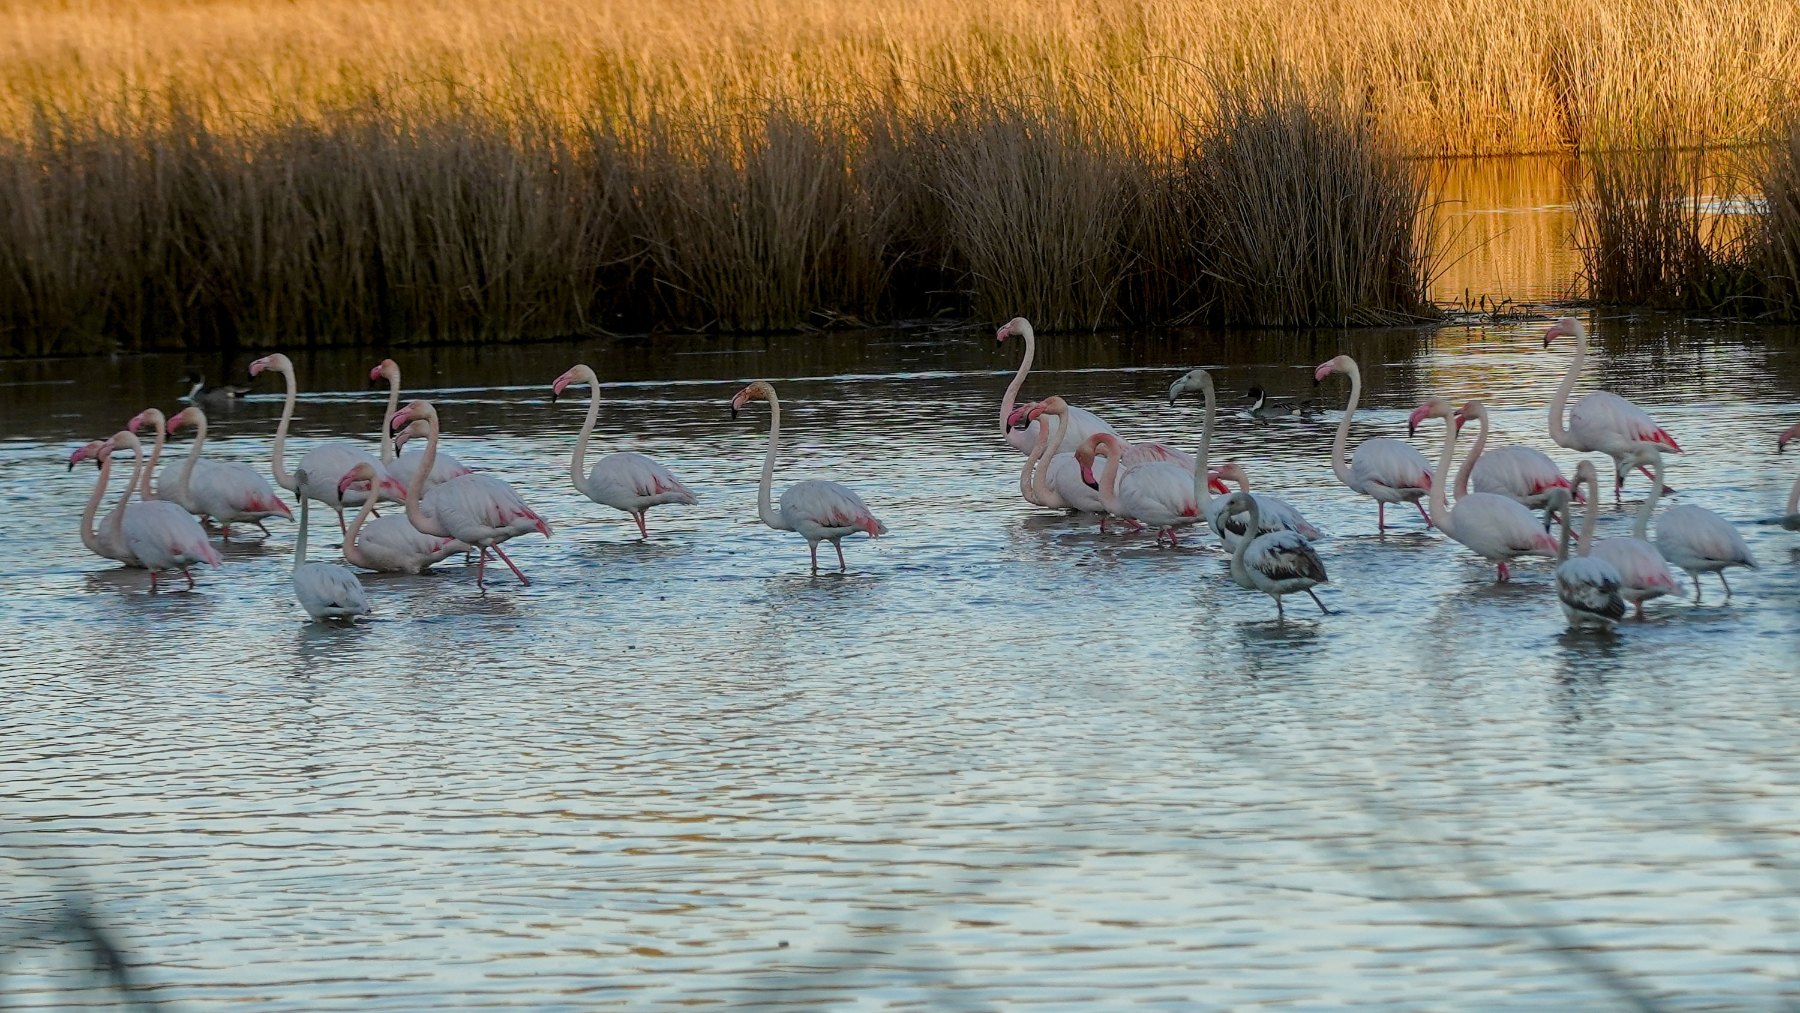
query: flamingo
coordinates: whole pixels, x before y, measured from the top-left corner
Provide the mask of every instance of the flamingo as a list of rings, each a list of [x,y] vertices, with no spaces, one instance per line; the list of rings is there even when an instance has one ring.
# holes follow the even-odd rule
[[[1051,424],[1046,423],[1039,426],[1034,444],[1021,470],[1019,485],[1021,497],[1031,505],[1062,509],[1066,504],[1062,497],[1049,487],[1044,473],[1048,469],[1040,464],[1050,443]],[[1026,418],[1035,421],[1042,413],[1042,402],[1036,402],[1025,406]]]
[[[1797,477],[1788,495],[1783,515],[1761,523],[1775,524],[1791,531],[1800,531],[1800,477]],[[1796,424],[1783,431],[1777,438],[1777,453],[1783,453],[1787,445],[1793,438],[1800,435],[1800,424]]]
[[[1332,453],[1332,467],[1339,481],[1351,490],[1374,498],[1378,504],[1378,531],[1385,531],[1385,506],[1391,503],[1409,502],[1417,507],[1428,528],[1434,522],[1419,501],[1433,491],[1436,485],[1429,464],[1421,453],[1408,443],[1382,436],[1365,440],[1346,463],[1345,456],[1348,433],[1362,390],[1360,370],[1355,360],[1347,355],[1340,355],[1315,368],[1315,382],[1335,372],[1344,372],[1350,377],[1351,389],[1348,403],[1334,438]]]
[[[293,515],[267,481],[251,467],[242,463],[204,461],[201,456],[206,439],[208,422],[204,410],[197,405],[191,405],[168,420],[168,431],[173,434],[190,421],[195,427],[194,442],[175,484],[181,501],[192,512],[212,519],[221,526],[221,535],[229,537],[231,523],[254,523],[266,537],[269,533],[263,522],[263,518],[275,516],[291,520]]]
[[[1311,588],[1330,581],[1321,560],[1310,544],[1296,532],[1284,530],[1259,534],[1239,541],[1231,557],[1231,576],[1239,586],[1270,595],[1278,606],[1278,618],[1285,619],[1282,595],[1304,591],[1312,598],[1324,614],[1332,614]],[[1234,492],[1224,497],[1223,510],[1232,516],[1242,513],[1248,514],[1248,530],[1260,530],[1262,523],[1256,499],[1246,492]]]
[[[119,504],[109,515],[105,523],[96,527],[95,520],[99,505],[104,496],[111,474],[111,458],[110,449],[106,441],[92,441],[71,453],[67,467],[72,472],[76,464],[84,460],[94,459],[99,467],[95,486],[89,498],[80,521],[80,535],[83,545],[98,556],[137,567],[142,565],[120,538],[115,535],[112,513],[122,513],[130,498],[131,490],[127,489]]]
[[[1156,529],[1158,545],[1166,535],[1172,547],[1179,545],[1177,529],[1204,522],[1203,501],[1207,484],[1198,477],[1199,473],[1185,468],[1172,461],[1149,461],[1129,467],[1123,467],[1124,444],[1118,437],[1098,432],[1087,438],[1074,454],[1084,483],[1097,490],[1108,512],[1124,520],[1135,529],[1146,524]],[[1103,453],[1108,458],[1107,469],[1097,482],[1092,471],[1092,460]]]
[[[1321,532],[1304,518],[1296,508],[1281,498],[1253,492],[1244,469],[1236,462],[1227,462],[1216,470],[1220,482],[1236,482],[1239,491],[1249,494],[1258,504],[1262,532],[1286,530],[1295,532],[1310,541],[1321,537]],[[1235,548],[1237,543],[1244,535],[1245,527],[1240,514],[1227,518],[1222,508],[1217,511],[1218,517],[1215,529],[1228,548]]]
[[[1615,503],[1619,502],[1628,460],[1633,451],[1646,444],[1655,445],[1674,453],[1683,452],[1677,442],[1647,414],[1626,399],[1606,391],[1593,391],[1583,396],[1567,412],[1567,424],[1565,428],[1565,406],[1586,358],[1588,343],[1585,326],[1575,317],[1562,317],[1545,332],[1543,343],[1546,350],[1555,338],[1568,335],[1575,337],[1576,349],[1549,409],[1549,433],[1556,445],[1580,452],[1601,452],[1612,458],[1615,464]],[[1640,463],[1639,467],[1647,477],[1649,470]],[[1673,489],[1663,486],[1662,493],[1673,493]]]
[[[1106,528],[1106,508],[1097,491],[1083,481],[1080,467],[1073,452],[1074,444],[1062,442],[1062,437],[1052,436],[1049,444],[1072,447],[1039,464],[1036,480],[1046,490],[1038,495],[1056,496],[1063,501],[1061,505],[1084,512],[1100,514],[1102,531]],[[1120,457],[1120,468],[1127,468],[1158,461],[1177,464],[1190,474],[1195,466],[1194,457],[1164,444],[1123,444],[1124,449]],[[1048,414],[1056,418],[1057,432],[1064,432],[1069,426],[1069,407],[1063,397],[1053,396],[1039,403],[1029,414],[1033,420]]]
[[[203,512],[196,510],[186,496],[179,478],[179,468],[173,464],[159,471],[158,467],[165,444],[167,429],[164,413],[154,408],[147,408],[131,418],[125,427],[135,435],[146,423],[153,428],[154,440],[147,463],[143,470],[138,492],[143,500],[160,499],[175,503],[197,516]],[[151,484],[154,476],[154,490]]]
[[[1618,569],[1608,560],[1590,552],[1598,507],[1597,475],[1590,461],[1581,461],[1577,469],[1576,486],[1586,482],[1588,490],[1577,555],[1569,556],[1571,521],[1569,514],[1570,487],[1559,487],[1551,493],[1551,501],[1557,504],[1562,514],[1563,524],[1554,578],[1560,604],[1570,628],[1610,630],[1625,613],[1625,599],[1622,595],[1624,579]]]
[[[292,584],[296,598],[308,614],[315,620],[350,620],[368,613],[371,609],[364,589],[354,572],[339,564],[306,561],[308,535],[309,497],[296,492],[301,512],[295,547],[295,559],[292,574]],[[295,472],[296,483],[303,488],[308,484],[304,467]],[[359,522],[369,509],[365,501],[365,508],[358,518]]]
[[[315,447],[302,456],[295,474],[286,471],[284,456],[286,439],[298,395],[292,364],[287,356],[277,353],[256,360],[249,367],[250,375],[256,376],[269,369],[283,375],[286,389],[284,406],[272,448],[272,474],[279,486],[330,506],[337,514],[341,529],[347,533],[343,507],[359,505],[364,495],[377,495],[375,490],[350,492],[351,500],[340,499],[336,479],[364,461],[374,466],[379,482],[380,495],[397,500],[405,500],[407,488],[391,475],[372,457],[354,444],[347,441],[333,441]],[[297,476],[301,472],[308,474],[309,484],[298,483]]]
[[[1656,523],[1655,544],[1669,562],[1687,572],[1694,582],[1696,605],[1702,601],[1700,572],[1717,572],[1729,602],[1732,592],[1724,573],[1727,568],[1738,566],[1754,569],[1758,566],[1745,541],[1734,526],[1712,511],[1694,505],[1683,505],[1666,510]]]
[[[389,397],[380,428],[381,460],[383,466],[391,474],[402,477],[417,474],[421,451],[417,450],[402,454],[398,452],[405,440],[396,436],[390,426],[391,419],[398,409],[401,386],[401,374],[397,363],[390,358],[383,360],[370,370],[370,381],[385,379],[389,386]],[[426,479],[428,489],[451,479],[472,473],[471,469],[441,448],[433,467]],[[415,435],[416,426],[405,430],[407,435]]]
[[[1207,469],[1212,441],[1216,429],[1217,399],[1214,383],[1207,370],[1196,368],[1174,381],[1169,388],[1169,404],[1174,407],[1182,393],[1198,390],[1203,396],[1205,407],[1202,435],[1194,472],[1196,476],[1203,470],[1207,471],[1207,483],[1194,482],[1194,495],[1208,524],[1228,548],[1234,548],[1246,529],[1239,515],[1225,513],[1225,499],[1211,500],[1209,492],[1229,493],[1229,488],[1223,484],[1227,469],[1222,468],[1215,472]],[[1259,521],[1266,530],[1299,530],[1283,521],[1296,520],[1315,536],[1317,532],[1284,503],[1271,497],[1257,497],[1259,504]],[[1248,482],[1239,468],[1236,473],[1244,491],[1248,492]],[[1276,514],[1283,511],[1284,515],[1278,518]]]
[[[1481,401],[1469,400],[1457,413],[1459,426],[1472,417],[1479,422],[1477,438],[1470,452],[1458,470],[1455,482],[1455,493],[1459,500],[1471,490],[1508,496],[1530,509],[1543,509],[1551,501],[1551,490],[1558,488],[1571,489],[1570,483],[1552,459],[1536,449],[1522,446],[1505,446],[1487,450],[1490,423],[1489,415]]]
[[[780,401],[769,382],[758,380],[746,386],[731,399],[730,407],[733,419],[752,399],[769,402],[771,414],[770,430],[758,494],[758,514],[763,523],[772,529],[797,532],[807,541],[812,562],[812,573],[818,573],[817,546],[821,540],[829,540],[837,551],[841,573],[846,567],[840,541],[843,537],[863,530],[873,539],[889,531],[854,491],[836,482],[812,479],[797,482],[783,491],[778,510],[771,506],[772,477],[779,446],[780,420]]]
[[[577,364],[559,376],[552,386],[553,400],[571,385],[586,384],[590,389],[590,401],[586,417],[570,461],[570,478],[575,488],[596,503],[626,512],[638,524],[641,538],[647,538],[646,513],[650,507],[666,504],[695,505],[698,499],[668,469],[651,458],[636,452],[616,452],[602,457],[584,474],[583,466],[587,447],[599,413],[600,395],[596,374],[586,364]]]
[[[172,502],[152,499],[129,505],[115,514],[113,535],[116,542],[124,545],[150,574],[153,594],[159,590],[158,576],[164,570],[179,570],[187,580],[189,591],[196,586],[189,568],[198,563],[220,565],[223,559],[211,545],[199,523],[184,509]],[[121,430],[109,442],[108,454],[126,446],[137,453],[127,495],[146,477],[146,457],[138,437],[128,430]]]
[[[1650,463],[1653,478],[1651,492],[1639,507],[1631,536],[1604,539],[1593,545],[1590,556],[1611,563],[1623,580],[1621,592],[1625,601],[1635,605],[1634,618],[1643,619],[1643,603],[1656,597],[1678,592],[1680,588],[1661,552],[1647,538],[1649,522],[1659,498],[1662,485],[1663,465],[1660,452],[1652,450]],[[1587,486],[1592,494],[1597,488],[1597,478]],[[1584,462],[1580,467],[1592,471],[1592,466]]]
[[[413,482],[408,485],[405,503],[406,519],[423,534],[451,537],[480,549],[477,577],[478,587],[484,587],[485,565],[490,547],[524,584],[529,585],[529,580],[501,549],[501,542],[536,530],[550,538],[550,527],[508,484],[487,474],[478,473],[461,476],[432,488],[429,493],[430,510],[421,507],[422,486],[435,460],[440,430],[438,415],[430,401],[414,400],[393,416],[391,426],[397,429],[421,418],[428,423],[427,444]]]
[[[1026,423],[1021,414],[1015,410],[1015,401],[1028,375],[1035,356],[1035,335],[1031,323],[1024,317],[1016,317],[996,331],[996,343],[1003,343],[1009,336],[1018,335],[1024,343],[1024,352],[1020,367],[1004,393],[999,415],[999,422],[1003,437],[1011,447],[1021,453],[1029,453],[1037,438],[1036,426],[1043,426],[1041,422]],[[1058,443],[1051,448],[1052,455],[1068,452],[1095,432],[1118,435],[1112,427],[1085,409],[1068,406],[1070,446]],[[1024,428],[1013,428],[1022,423]]]
[[[1497,581],[1504,582],[1510,578],[1507,562],[1525,554],[1555,558],[1558,544],[1538,523],[1528,509],[1513,499],[1492,493],[1471,493],[1458,499],[1453,511],[1447,504],[1445,483],[1433,483],[1430,493],[1430,520],[1445,534],[1497,565]],[[1445,419],[1446,431],[1436,471],[1441,475],[1451,473],[1458,426],[1453,409],[1446,400],[1434,397],[1414,411],[1409,420],[1409,433],[1425,418]]]
[[[368,570],[420,574],[447,557],[467,550],[467,546],[451,537],[420,532],[403,516],[387,516],[369,520],[374,508],[374,499],[365,496],[362,507],[350,524],[343,545],[344,556],[354,565]],[[371,485],[377,476],[366,463],[359,463],[339,481],[340,495],[354,484]]]

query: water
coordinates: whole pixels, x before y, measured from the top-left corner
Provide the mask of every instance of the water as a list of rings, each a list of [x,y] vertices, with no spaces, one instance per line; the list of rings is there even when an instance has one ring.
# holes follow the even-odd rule
[[[1744,527],[1763,569],[1734,572],[1735,599],[1661,603],[1613,637],[1567,634],[1540,561],[1500,588],[1480,561],[1397,510],[1398,531],[1376,537],[1373,505],[1336,485],[1326,463],[1344,384],[1322,386],[1333,411],[1317,422],[1224,419],[1217,446],[1325,529],[1328,618],[1301,597],[1281,624],[1268,598],[1237,589],[1210,537],[1170,550],[1025,506],[994,416],[1018,346],[958,332],[400,352],[408,386],[437,402],[455,454],[512,482],[556,529],[511,545],[532,586],[501,576],[485,595],[461,565],[426,577],[365,576],[377,617],[354,630],[307,624],[287,586],[293,527],[232,544],[195,593],[148,595],[146,578],[84,554],[74,525],[95,473],[62,466],[70,448],[180,394],[181,360],[152,357],[0,365],[7,636],[0,643],[6,931],[44,927],[55,892],[77,892],[130,955],[137,977],[173,1009],[647,1008],[677,1005],[965,1009],[1098,1006],[1607,1008],[1635,993],[1672,1008],[1766,1008],[1796,997],[1800,714],[1800,538],[1772,527]],[[1543,411],[1570,351],[1537,347],[1542,323],[1425,332],[1047,337],[1027,394],[1061,393],[1132,434],[1194,441],[1199,402],[1169,408],[1161,392],[1186,367],[1208,365],[1231,405],[1249,384],[1311,395],[1310,367],[1344,350],[1361,359],[1369,389],[1352,437],[1404,436],[1404,415],[1429,393],[1489,399],[1500,438],[1548,449]],[[1775,513],[1800,462],[1774,455],[1774,433],[1800,415],[1800,335],[1661,319],[1603,321],[1582,391],[1601,385],[1642,403],[1690,449],[1670,470],[1680,496],[1742,521]],[[845,543],[850,573],[809,576],[804,543],[754,520],[767,408],[729,419],[726,398],[754,376],[773,379],[787,408],[778,483],[826,475],[858,488],[893,533]],[[550,403],[548,382],[579,359],[608,380],[596,447],[651,452],[699,492],[701,505],[652,511],[652,540],[570,488],[566,463],[586,399]],[[384,398],[365,381],[378,352],[295,356],[303,394],[290,463],[313,439],[372,434]],[[64,1008],[116,1000],[63,949],[17,946],[0,993],[13,1006]],[[214,420],[208,452],[263,466],[281,403],[271,386]],[[1602,516],[1602,535],[1627,529],[1631,502]]]

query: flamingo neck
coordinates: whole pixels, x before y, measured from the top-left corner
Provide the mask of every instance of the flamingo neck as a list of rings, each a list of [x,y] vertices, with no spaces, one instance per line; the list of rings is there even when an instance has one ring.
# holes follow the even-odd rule
[[[207,436],[208,424],[203,414],[196,416],[194,441],[188,454],[181,473],[179,487],[184,498],[190,495],[190,486],[193,473],[202,454],[202,449]]]
[[[778,452],[781,412],[777,395],[770,389],[767,398],[771,412],[770,429],[764,463],[760,478],[758,497],[758,516],[764,524],[775,530],[790,530],[772,506],[772,478]],[[1010,411],[1011,391],[1009,391],[1007,411]]]
[[[1447,483],[1434,481],[1430,493],[1430,520],[1447,536],[1455,539],[1455,532],[1448,507],[1446,489]],[[1453,417],[1445,416],[1446,431],[1435,475],[1451,474],[1457,433]]]
[[[1348,402],[1334,437],[1331,462],[1334,473],[1340,482],[1353,490],[1357,488],[1346,460],[1347,440],[1353,416],[1359,402],[1362,386],[1359,368],[1355,362],[1346,357],[1346,365],[1343,371],[1349,376],[1351,386]]]
[[[147,466],[142,469],[141,484],[139,490],[140,498],[146,501],[157,498],[152,488],[152,477],[159,462],[166,436],[166,426],[163,420],[158,419],[155,426],[155,437]]]
[[[1794,515],[1800,512],[1800,477],[1797,477],[1791,488],[1787,499],[1785,511],[1787,515]],[[1660,486],[1660,480],[1656,483]]]
[[[597,418],[600,406],[600,395],[597,378],[588,380],[590,388],[590,401],[583,426],[581,430],[571,458],[570,469],[571,481],[577,489],[586,493],[588,486],[588,476],[585,470],[585,456]]]
[[[1116,492],[1116,484],[1118,480],[1123,449],[1119,444],[1107,442],[1106,468],[1101,477],[1099,494],[1103,504],[1109,512],[1121,517],[1126,516],[1120,507]]]
[[[100,547],[99,536],[95,524],[98,508],[110,479],[111,465],[111,455],[107,454],[102,458],[96,483],[87,501],[80,523],[80,537],[84,546],[98,554]]]
[[[1587,338],[1585,327],[1577,327],[1573,335],[1575,342],[1575,351],[1549,407],[1549,433],[1554,443],[1568,449],[1580,449],[1572,445],[1565,426],[1566,405],[1585,360],[1587,352]]]
[[[1455,484],[1455,495],[1459,500],[1468,494],[1469,483],[1473,468],[1484,450],[1489,436],[1489,418],[1484,409],[1476,414],[1479,425],[1477,437],[1469,453],[1456,473]]]
[[[1008,435],[1008,420],[1015,406],[1016,398],[1024,383],[1034,360],[1035,348],[1035,336],[1032,328],[1028,324],[1021,328],[1020,335],[1025,349],[1021,364],[1005,391],[999,413],[999,426],[1003,439]]]
[[[1037,476],[1040,471],[1039,464],[1049,444],[1049,425],[1040,418],[1037,438],[1020,474],[1020,495],[1029,502],[1038,502],[1036,495],[1038,485]]]
[[[370,481],[371,485],[370,491],[347,530],[343,543],[343,552],[346,559],[353,564],[368,569],[375,569],[368,564],[367,558],[360,548],[359,541],[360,534],[365,524],[371,515],[379,498],[376,486],[377,479],[371,471]],[[305,507],[303,503],[302,509],[304,514]],[[389,412],[390,420],[393,413]]]
[[[420,505],[420,498],[428,477],[435,463],[439,434],[439,422],[434,414],[427,417],[427,443],[413,482],[408,484],[406,492],[405,509],[407,520],[422,533],[444,537],[453,537],[450,532],[435,520],[427,517]],[[378,498],[379,490],[378,486],[379,476],[372,478],[368,498],[371,503]]]
[[[112,536],[117,544],[123,544],[122,523],[133,493],[138,489],[145,461],[145,457],[140,446],[134,458],[132,474],[115,509],[109,515],[107,521]]]
[[[285,444],[297,397],[296,382],[290,368],[281,370],[284,379],[286,391],[284,406],[272,447],[272,474],[279,486],[293,492],[297,488],[293,476],[287,471],[284,460]]]
[[[293,569],[296,574],[305,563],[308,544],[309,516],[309,496],[299,496],[300,502],[300,513],[298,529],[295,541],[295,557]],[[346,556],[355,539],[355,529],[345,539]],[[372,487],[367,502],[373,502],[376,497]],[[362,519],[359,514],[359,524]]]
[[[1664,470],[1664,465],[1660,453],[1652,459],[1649,465],[1652,475],[1652,487],[1649,493],[1638,509],[1633,525],[1633,537],[1641,541],[1647,541],[1648,526],[1662,491]],[[1589,491],[1597,499],[1597,478]],[[1792,495],[1788,509],[1793,512],[1794,504]],[[1800,494],[1800,483],[1796,484],[1796,494]]]
[[[392,420],[398,410],[401,385],[400,378],[397,371],[388,377],[389,383],[389,396],[386,408],[381,421],[380,446],[381,461],[384,466],[392,464],[395,460],[398,452],[394,440]]]
[[[1588,491],[1580,534],[1576,550],[1578,556],[1586,557],[1591,547],[1598,514],[1599,496],[1597,477],[1591,477],[1588,481]],[[1661,485],[1659,476],[1657,485]]]
[[[1247,578],[1246,554],[1248,549],[1261,530],[1259,509],[1253,497],[1247,497],[1249,504],[1246,511],[1246,524],[1243,536],[1239,538],[1231,556],[1231,568],[1234,579],[1242,584]]]
[[[1040,502],[1049,502],[1051,498],[1048,482],[1049,460],[1045,460],[1036,470],[1034,478],[1034,490]],[[1056,413],[1056,430],[1054,439],[1049,445],[1060,448],[1064,445],[1063,441],[1069,424],[1066,412]],[[1045,421],[1040,417],[1041,428],[1047,429],[1048,425],[1041,425]],[[1799,482],[1796,488],[1800,488]]]
[[[1210,492],[1208,480],[1208,458],[1216,424],[1216,393],[1210,375],[1202,373],[1200,382],[1205,403],[1202,434],[1196,457],[1194,476],[1194,495],[1200,515],[1206,518],[1210,502]]]

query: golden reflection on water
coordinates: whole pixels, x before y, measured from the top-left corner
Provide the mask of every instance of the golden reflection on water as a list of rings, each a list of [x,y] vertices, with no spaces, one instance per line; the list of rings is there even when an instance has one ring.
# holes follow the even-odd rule
[[[1574,247],[1576,164],[1568,155],[1447,160],[1433,167],[1434,208],[1432,225],[1442,257],[1430,296],[1441,304],[1493,302],[1552,302],[1572,297],[1579,260]]]

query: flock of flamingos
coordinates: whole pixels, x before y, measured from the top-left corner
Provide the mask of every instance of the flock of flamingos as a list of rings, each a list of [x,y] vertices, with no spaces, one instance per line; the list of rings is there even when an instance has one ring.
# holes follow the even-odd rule
[[[1424,522],[1495,565],[1498,581],[1509,580],[1509,563],[1524,555],[1556,558],[1555,588],[1571,628],[1611,629],[1631,605],[1642,619],[1644,602],[1681,591],[1670,564],[1689,573],[1700,601],[1700,573],[1716,572],[1729,599],[1725,569],[1757,565],[1736,527],[1710,510],[1686,504],[1662,512],[1652,541],[1648,527],[1664,491],[1662,454],[1682,452],[1674,439],[1628,399],[1596,390],[1567,405],[1588,350],[1582,322],[1565,316],[1545,331],[1544,346],[1572,336],[1576,351],[1549,408],[1549,434],[1557,446],[1611,458],[1615,503],[1628,474],[1638,469],[1651,481],[1630,537],[1592,539],[1599,501],[1598,471],[1584,459],[1570,481],[1547,455],[1526,447],[1488,447],[1488,416],[1479,400],[1456,406],[1435,396],[1411,413],[1409,436],[1428,420],[1444,421],[1436,467],[1407,441],[1369,438],[1348,454],[1349,429],[1363,388],[1357,363],[1343,354],[1316,367],[1315,379],[1345,374],[1350,392],[1332,447],[1332,470],[1347,488],[1376,501],[1378,530],[1387,530],[1386,507],[1411,503]],[[353,620],[371,608],[357,574],[341,564],[307,561],[309,502],[317,501],[337,513],[346,561],[365,570],[418,573],[453,555],[478,551],[476,583],[483,588],[490,553],[529,583],[502,546],[512,537],[551,530],[507,482],[473,471],[439,448],[440,418],[429,400],[400,405],[400,369],[387,359],[370,372],[390,385],[377,457],[352,440],[317,444],[289,471],[284,450],[297,396],[291,360],[277,353],[252,362],[249,374],[280,373],[287,395],[272,447],[272,478],[300,504],[292,584],[299,604],[316,620]],[[1217,410],[1213,380],[1203,368],[1190,371],[1169,387],[1172,406],[1186,393],[1204,400],[1203,434],[1195,456],[1163,443],[1128,441],[1098,417],[1055,396],[1024,404],[1017,402],[1036,350],[1030,323],[1017,317],[998,330],[996,339],[1022,338],[1024,358],[1003,396],[998,422],[1006,443],[1026,455],[1019,491],[1033,505],[1098,515],[1176,544],[1184,531],[1204,525],[1231,551],[1230,572],[1237,585],[1272,596],[1282,616],[1282,596],[1304,592],[1329,615],[1312,588],[1329,578],[1312,541],[1320,534],[1290,503],[1252,491],[1240,466],[1208,467]],[[281,495],[251,466],[203,459],[207,423],[197,383],[189,406],[171,417],[147,408],[110,438],[75,449],[68,465],[93,459],[100,473],[80,521],[83,544],[104,558],[149,570],[153,592],[162,573],[178,570],[193,588],[190,566],[222,562],[202,522],[229,538],[233,525],[263,527],[268,518],[293,519]],[[758,517],[772,529],[795,532],[807,542],[815,574],[819,542],[830,541],[844,570],[842,538],[860,531],[875,538],[887,530],[856,492],[836,482],[812,479],[791,484],[774,503],[771,488],[780,439],[781,404],[771,384],[756,380],[730,399],[733,418],[752,400],[769,402],[770,428],[758,495]],[[667,468],[642,454],[620,451],[583,467],[600,406],[597,378],[578,364],[553,381],[553,395],[587,384],[589,407],[570,461],[571,483],[594,502],[629,513],[644,536],[649,508],[697,500]],[[133,451],[132,479],[107,517],[96,520],[118,449]],[[191,424],[195,438],[185,459],[156,470],[166,435]],[[1263,417],[1307,411],[1308,405],[1261,395],[1251,412]],[[1795,481],[1782,516],[1765,521],[1800,531],[1800,480]],[[1472,449],[1451,478],[1459,432],[1471,420],[1479,425]],[[403,511],[375,516],[378,501],[403,504]],[[1800,433],[1798,423],[1778,436],[1779,449]],[[152,426],[155,443],[145,449],[137,433]],[[1575,504],[1585,505],[1576,533]]]

